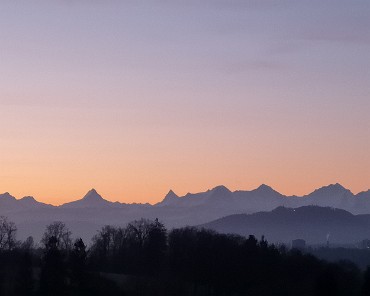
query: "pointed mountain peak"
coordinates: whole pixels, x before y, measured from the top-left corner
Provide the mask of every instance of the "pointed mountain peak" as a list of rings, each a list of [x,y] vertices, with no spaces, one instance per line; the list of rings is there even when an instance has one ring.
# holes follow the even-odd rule
[[[104,200],[100,194],[94,189],[91,189],[83,198],[83,200]]]
[[[169,199],[178,198],[178,195],[172,190],[170,190],[167,194],[164,199]]]
[[[94,189],[89,190],[86,195],[81,199],[67,203],[66,203],[60,206],[62,207],[66,207],[70,208],[74,207],[76,208],[93,207],[110,206],[115,203],[113,203],[105,199]]]
[[[179,197],[173,190],[170,190],[166,195],[162,201],[156,204],[159,205],[172,205],[181,199]]]
[[[92,189],[88,191],[88,193],[92,193],[97,194],[97,192],[93,187]]]
[[[6,193],[0,194],[0,197],[10,199],[14,199],[16,198],[12,196],[9,192],[4,192]]]

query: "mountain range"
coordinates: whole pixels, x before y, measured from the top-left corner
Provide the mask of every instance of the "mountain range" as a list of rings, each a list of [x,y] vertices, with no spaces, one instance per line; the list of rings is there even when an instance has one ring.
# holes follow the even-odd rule
[[[118,225],[124,225],[133,220],[143,218],[153,219],[158,218],[169,228],[190,225],[198,225],[233,214],[249,214],[264,211],[270,211],[280,206],[292,208],[313,205],[324,207],[331,207],[345,210],[355,214],[370,214],[370,190],[355,195],[349,190],[338,184],[332,184],[318,189],[305,196],[285,196],[266,185],[262,185],[252,191],[231,191],[224,186],[218,186],[210,190],[198,193],[190,193],[180,197],[170,190],[161,202],[153,205],[149,204],[129,204],[105,200],[95,189],[90,190],[83,198],[58,206],[38,202],[32,197],[17,199],[8,193],[0,194],[0,215],[6,216],[17,224],[21,239],[30,234],[34,235],[36,240],[40,238],[47,224],[53,221],[64,221],[76,235],[89,240],[99,228],[107,224]]]

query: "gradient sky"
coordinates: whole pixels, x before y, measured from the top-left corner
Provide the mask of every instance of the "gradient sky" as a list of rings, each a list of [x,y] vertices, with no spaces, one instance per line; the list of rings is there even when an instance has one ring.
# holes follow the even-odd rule
[[[178,195],[205,190],[222,183],[231,189],[252,189],[264,182],[284,194],[305,194],[320,186],[338,182],[356,193],[370,188],[370,0],[278,0],[261,0],[105,1],[89,0],[23,1],[5,0],[0,2],[0,192],[8,191],[17,197],[32,195],[40,201],[58,204],[82,197],[93,186],[108,200],[126,202],[155,202],[161,200],[171,187]]]

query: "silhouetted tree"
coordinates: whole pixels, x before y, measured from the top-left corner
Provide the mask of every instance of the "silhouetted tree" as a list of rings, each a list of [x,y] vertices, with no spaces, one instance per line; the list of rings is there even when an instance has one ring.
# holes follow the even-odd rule
[[[0,216],[0,250],[11,250],[15,248],[17,243],[16,238],[17,227],[16,227],[15,223],[14,223],[10,221],[5,217],[4,216]]]
[[[160,272],[163,268],[165,264],[165,258],[167,247],[167,231],[163,224],[156,219],[147,225],[149,229],[148,234],[145,240],[144,245],[144,259],[146,263],[146,268],[148,273],[156,273]]]
[[[65,293],[66,283],[66,276],[64,264],[63,259],[63,255],[59,247],[59,242],[57,238],[52,235],[45,244],[45,250],[42,267],[41,273],[40,284],[40,289],[42,294],[47,295],[62,295]]]
[[[150,272],[148,266],[150,264],[147,260],[150,252],[148,245],[152,245],[154,249],[156,242],[156,236],[162,229],[159,222],[154,226],[156,222],[146,219],[140,219],[129,223],[123,230],[124,237],[121,252],[122,264],[126,265],[126,271],[137,274],[141,274]],[[156,256],[155,251],[153,251],[153,255]],[[155,229],[156,225],[159,228]]]
[[[125,234],[126,238],[137,244],[138,247],[141,248],[144,246],[144,243],[147,239],[148,238],[151,227],[152,222],[150,220],[146,219],[139,219],[141,220],[136,220],[132,222],[128,223],[127,227],[125,229]]]
[[[90,249],[91,256],[90,257],[93,266],[98,266],[103,270],[109,270],[114,264],[118,260],[112,260],[112,256],[118,253],[121,247],[123,238],[123,234],[122,229],[107,225],[102,228],[92,239],[92,245]]]
[[[55,241],[56,247],[57,249],[62,250],[70,250],[72,245],[71,232],[62,221],[55,221],[47,226],[42,238],[41,242],[45,246],[50,243],[50,239],[53,237]]]
[[[81,238],[75,241],[71,254],[70,260],[71,272],[71,284],[74,290],[82,292],[86,284],[86,265],[87,255],[86,246]]]

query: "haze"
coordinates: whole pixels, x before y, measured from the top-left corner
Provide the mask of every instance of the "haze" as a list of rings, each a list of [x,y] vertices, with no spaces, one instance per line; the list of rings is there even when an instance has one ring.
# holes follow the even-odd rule
[[[0,6],[0,192],[10,191],[14,196],[33,195],[40,201],[59,204],[81,197],[92,186],[109,200],[125,202],[157,202],[171,188],[181,196],[188,191],[197,192],[222,184],[232,189],[252,189],[265,182],[286,195],[296,194],[303,195],[322,185],[339,182],[356,193],[369,188],[370,172],[370,4],[368,0],[308,1],[225,1],[150,1],[93,1],[17,1],[5,0]]]

